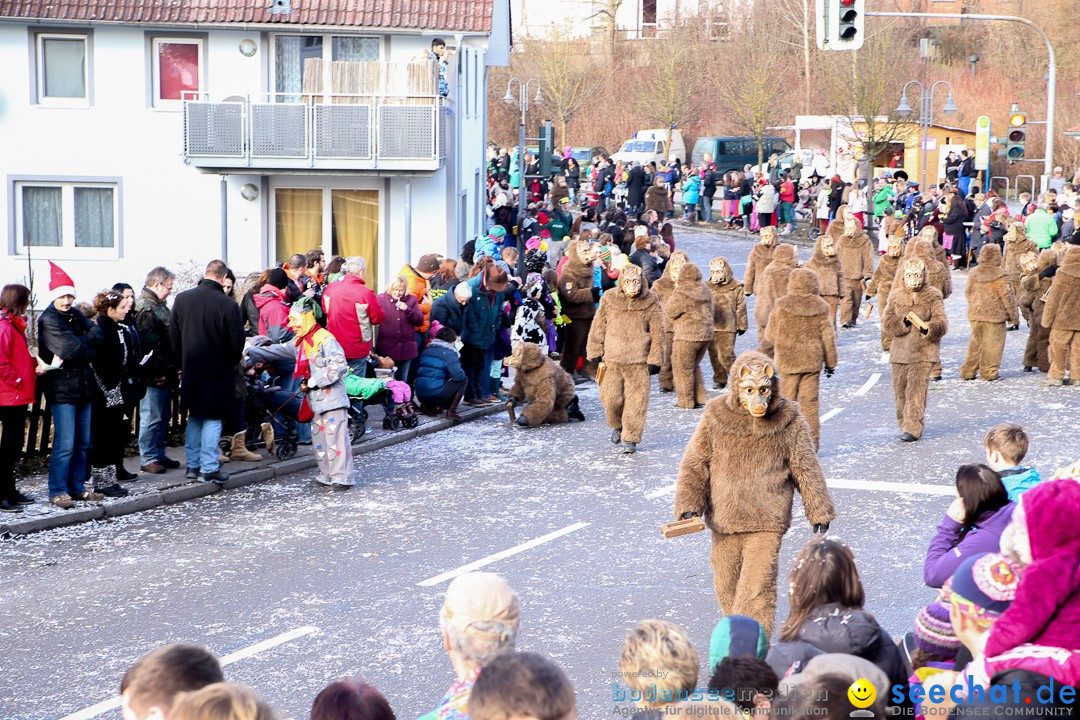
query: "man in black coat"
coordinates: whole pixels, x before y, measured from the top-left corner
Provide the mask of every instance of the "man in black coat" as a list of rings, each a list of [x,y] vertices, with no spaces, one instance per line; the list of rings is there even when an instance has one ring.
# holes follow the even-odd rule
[[[224,262],[215,259],[209,263],[202,279],[197,286],[178,295],[174,303],[170,333],[174,350],[181,361],[181,395],[188,414],[186,437],[187,478],[210,482],[224,482],[229,476],[220,470],[218,459],[218,443],[221,436],[222,421],[234,403],[236,367],[241,358],[244,344],[243,323],[238,305],[224,293],[222,284],[228,269]]]
[[[645,191],[647,183],[647,177],[644,169],[639,163],[635,162],[633,168],[628,172],[627,187],[627,213],[631,216],[636,216],[643,210]]]

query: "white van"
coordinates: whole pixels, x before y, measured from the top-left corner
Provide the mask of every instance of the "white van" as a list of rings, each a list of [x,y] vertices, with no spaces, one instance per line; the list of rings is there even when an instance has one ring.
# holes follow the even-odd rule
[[[623,144],[619,151],[611,156],[614,161],[621,161],[625,163],[637,162],[644,165],[650,162],[656,162],[657,166],[663,163],[674,163],[676,159],[683,163],[687,160],[684,140],[679,130],[668,130],[656,129],[636,131],[634,136]]]

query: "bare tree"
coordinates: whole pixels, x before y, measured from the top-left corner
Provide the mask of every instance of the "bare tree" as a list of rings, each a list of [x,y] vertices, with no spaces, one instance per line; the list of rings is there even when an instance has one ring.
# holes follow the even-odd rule
[[[813,71],[812,56],[815,50],[815,41],[816,22],[813,12],[814,0],[781,0],[772,8],[776,15],[775,27],[776,31],[775,38],[782,43],[797,49],[801,56],[802,69],[801,73],[803,95],[802,114],[810,114],[812,106]]]
[[[769,33],[762,27],[756,27],[753,18],[747,18],[741,28],[734,30],[723,49],[728,58],[727,69],[717,90],[717,94],[722,104],[721,111],[727,110],[742,129],[756,140],[758,148],[758,165],[764,162],[764,141],[769,127],[783,117],[781,109],[778,105],[787,76],[782,58],[778,58]]]
[[[569,145],[567,127],[572,117],[588,104],[599,98],[604,91],[612,65],[593,61],[587,52],[581,52],[582,44],[557,36],[550,40],[531,44],[528,60],[531,74],[539,80],[547,115],[557,123],[560,140],[563,145]]]
[[[669,129],[679,127],[702,110],[703,103],[702,92],[708,74],[700,71],[700,64],[707,55],[710,45],[696,30],[702,26],[691,24],[674,28],[665,34],[663,39],[650,46],[647,66],[643,67],[633,87],[634,108],[640,118],[660,128]]]
[[[617,35],[618,37],[617,14],[625,0],[594,0],[595,12],[587,19],[599,21],[604,33],[605,45],[605,51],[608,57],[608,62],[613,64],[616,59]]]

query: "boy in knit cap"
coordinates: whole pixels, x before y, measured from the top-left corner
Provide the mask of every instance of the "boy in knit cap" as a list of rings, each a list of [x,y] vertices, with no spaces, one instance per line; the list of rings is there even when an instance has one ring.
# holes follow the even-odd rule
[[[718,664],[726,658],[739,657],[751,657],[764,660],[769,650],[769,642],[764,630],[760,623],[752,618],[742,615],[729,615],[720,619],[714,628],[711,636],[709,654],[709,671],[715,671]]]

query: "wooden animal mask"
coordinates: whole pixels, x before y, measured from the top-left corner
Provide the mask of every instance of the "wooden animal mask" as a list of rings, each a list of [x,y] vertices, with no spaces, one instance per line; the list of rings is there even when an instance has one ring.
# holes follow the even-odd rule
[[[575,251],[578,258],[581,263],[587,265],[593,263],[597,256],[598,250],[586,239],[578,239],[575,244]]]
[[[821,238],[821,250],[823,255],[827,257],[833,257],[837,255],[837,250],[834,238],[824,234]]]
[[[774,247],[778,241],[778,234],[776,228],[773,226],[768,226],[761,228],[760,235],[760,244],[766,247]]]
[[[1032,274],[1037,268],[1037,256],[1032,252],[1025,252],[1019,257],[1019,262],[1021,269],[1024,274]]]
[[[729,283],[732,274],[730,268],[726,260],[722,257],[712,259],[709,264],[710,280],[711,283],[721,285]]]
[[[1004,242],[1011,243],[1019,242],[1026,239],[1026,228],[1024,224],[1019,222],[1011,224],[1004,237]]]
[[[900,236],[894,236],[889,238],[887,249],[887,253],[889,257],[898,258],[902,256],[904,248],[903,238]]]
[[[677,254],[672,254],[668,261],[669,273],[672,281],[677,282],[679,272],[682,267],[687,261],[686,256],[681,253]]]
[[[909,260],[905,263],[904,270],[904,284],[909,290],[916,291],[922,287],[925,281],[926,271],[926,264],[920,259],[914,258]]]
[[[931,243],[932,246],[937,239],[937,230],[932,226],[927,225],[923,228],[918,235],[918,239],[927,241]]]
[[[738,384],[739,401],[743,408],[753,417],[760,418],[766,415],[772,397],[774,370],[771,364],[750,362],[741,368]]]
[[[846,214],[844,221],[844,228],[843,235],[846,237],[856,237],[862,232],[861,224],[853,214]]]
[[[621,270],[619,285],[623,293],[629,297],[635,297],[641,294],[642,288],[642,273],[641,268],[633,264],[629,264]]]

